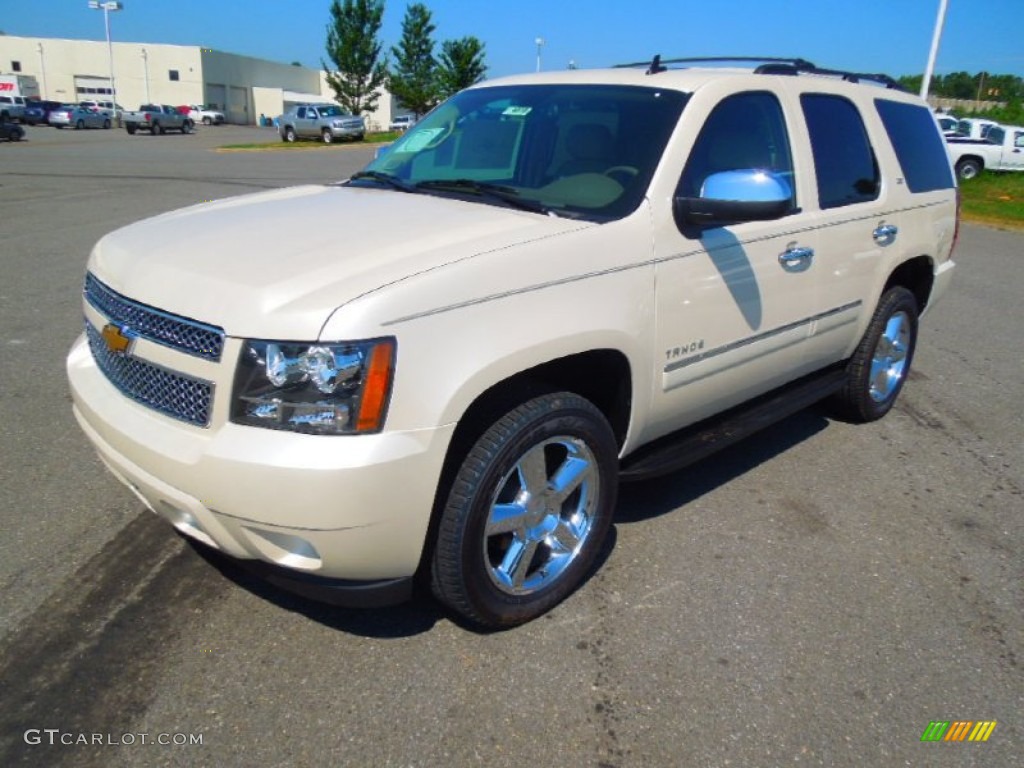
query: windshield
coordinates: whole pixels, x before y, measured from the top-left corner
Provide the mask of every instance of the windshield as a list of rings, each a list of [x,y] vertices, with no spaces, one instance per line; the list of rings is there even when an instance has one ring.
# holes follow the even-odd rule
[[[627,215],[638,207],[688,96],[675,91],[631,86],[554,84],[485,87],[461,92],[414,125],[352,183],[360,185],[380,185],[385,175],[403,183],[403,190],[458,196],[493,204],[508,204],[512,195],[523,208],[570,216],[605,221]]]
[[[317,109],[321,117],[341,117],[348,115],[340,109],[342,108],[335,106],[318,106]]]

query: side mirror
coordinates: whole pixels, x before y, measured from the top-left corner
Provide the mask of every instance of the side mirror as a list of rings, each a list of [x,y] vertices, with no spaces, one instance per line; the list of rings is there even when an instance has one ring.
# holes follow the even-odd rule
[[[673,212],[677,224],[680,228],[777,219],[792,211],[792,186],[783,176],[769,171],[753,169],[746,169],[714,173],[705,180],[699,197],[675,197],[673,203]]]

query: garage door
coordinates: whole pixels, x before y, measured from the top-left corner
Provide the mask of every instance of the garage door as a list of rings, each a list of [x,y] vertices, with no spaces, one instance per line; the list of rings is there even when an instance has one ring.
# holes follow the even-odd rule
[[[207,83],[205,86],[205,103],[216,109],[223,111],[226,110],[227,102],[227,93],[225,84],[215,84]]]
[[[231,86],[228,89],[228,102],[226,111],[226,115],[228,122],[246,125],[254,122],[250,115],[248,95],[248,89]]]

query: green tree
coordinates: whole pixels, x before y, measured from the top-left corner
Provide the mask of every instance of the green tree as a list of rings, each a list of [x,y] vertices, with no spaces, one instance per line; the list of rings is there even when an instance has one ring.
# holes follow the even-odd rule
[[[435,30],[430,11],[422,3],[413,3],[407,7],[402,26],[402,36],[399,46],[391,48],[395,65],[390,75],[389,88],[392,94],[407,108],[419,116],[429,111],[438,102],[437,75],[437,64],[433,55],[434,43],[432,36]]]
[[[484,44],[476,37],[469,36],[454,40],[448,40],[443,43],[437,74],[439,93],[440,98],[446,98],[484,79],[487,69],[484,57]]]
[[[374,110],[379,99],[379,89],[387,83],[386,61],[381,58],[381,45],[378,39],[384,8],[383,0],[332,0],[330,8],[331,22],[327,27],[326,53],[335,66],[330,67],[322,60],[327,82],[335,94],[336,101],[347,111],[355,115]]]

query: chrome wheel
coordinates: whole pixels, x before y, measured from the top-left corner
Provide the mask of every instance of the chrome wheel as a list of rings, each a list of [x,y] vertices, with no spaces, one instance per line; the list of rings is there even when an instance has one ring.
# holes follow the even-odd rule
[[[876,402],[883,402],[890,398],[903,380],[906,370],[908,353],[911,340],[911,321],[906,312],[898,312],[889,318],[875,348],[871,361],[869,395]]]
[[[438,527],[432,559],[431,584],[435,596],[471,623],[492,628],[511,627],[540,616],[573,592],[586,577],[594,563],[611,524],[618,483],[617,442],[608,420],[590,401],[570,392],[553,392],[520,403],[488,426],[467,423],[467,428],[482,430],[452,477]]]
[[[531,594],[557,580],[579,554],[591,531],[596,500],[600,493],[600,480],[592,452],[580,439],[559,435],[537,445],[526,452],[500,482],[488,514],[483,545],[489,578],[500,591],[513,595]]]
[[[910,373],[916,342],[919,310],[917,298],[906,287],[894,286],[883,294],[861,341],[848,363],[846,379],[832,400],[839,416],[856,423],[870,422],[883,417],[893,406]]]

